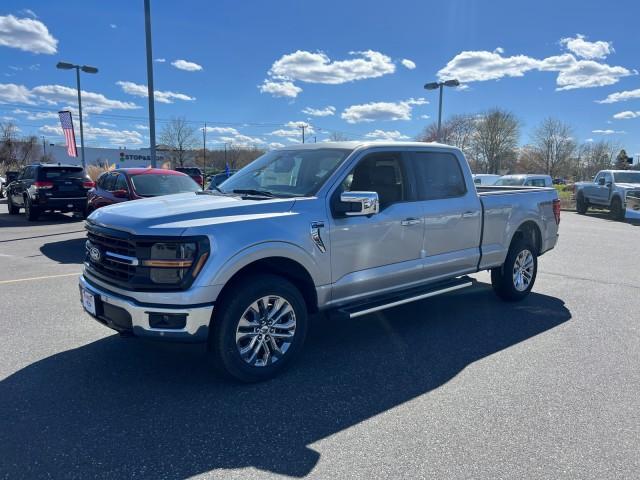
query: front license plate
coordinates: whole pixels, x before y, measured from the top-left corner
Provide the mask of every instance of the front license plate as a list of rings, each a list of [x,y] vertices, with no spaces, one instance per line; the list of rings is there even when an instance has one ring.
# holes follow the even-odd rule
[[[95,298],[91,293],[84,289],[82,289],[82,303],[85,310],[91,314],[95,316],[96,315]]]

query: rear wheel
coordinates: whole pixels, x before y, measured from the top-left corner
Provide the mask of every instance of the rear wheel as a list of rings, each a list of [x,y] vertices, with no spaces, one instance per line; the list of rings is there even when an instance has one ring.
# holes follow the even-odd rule
[[[529,241],[519,238],[512,241],[510,248],[504,263],[501,267],[497,268],[491,270],[491,275],[492,285],[496,294],[502,299],[506,301],[518,301],[524,299],[530,292],[534,285],[537,273],[537,255],[534,247]]]
[[[305,339],[307,327],[307,313],[305,301],[298,289],[286,279],[278,276],[265,274],[245,278],[243,282],[237,282],[228,290],[234,292],[223,297],[214,310],[213,327],[210,335],[209,344],[216,366],[226,375],[243,382],[256,382],[272,378],[285,369],[301,350]]]
[[[39,218],[40,212],[38,208],[33,206],[31,200],[27,197],[24,204],[25,206],[25,214],[27,218],[28,221],[35,221]]]
[[[11,199],[11,195],[7,195],[7,199],[8,213],[11,215],[15,215],[19,214],[19,207],[18,207],[14,205]]]
[[[587,212],[589,205],[584,196],[582,193],[579,193],[576,199],[576,210],[578,214],[584,214]]]
[[[624,219],[624,212],[620,198],[616,196],[612,199],[610,209],[611,218],[614,220],[620,221]]]

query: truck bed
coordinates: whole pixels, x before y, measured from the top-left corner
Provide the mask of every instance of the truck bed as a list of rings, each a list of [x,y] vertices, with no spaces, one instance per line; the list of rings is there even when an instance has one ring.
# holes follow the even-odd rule
[[[558,198],[556,189],[548,187],[476,186],[483,211],[483,224],[481,244],[481,252],[482,256],[479,268],[484,269],[500,265],[504,262],[514,230],[526,222],[532,222],[536,224],[540,232],[540,248],[539,255],[551,249],[557,241],[558,229],[553,210],[553,201]]]

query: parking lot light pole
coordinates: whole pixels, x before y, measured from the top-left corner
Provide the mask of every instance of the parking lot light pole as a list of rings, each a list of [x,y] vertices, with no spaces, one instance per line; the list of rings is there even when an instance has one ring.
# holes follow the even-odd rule
[[[439,89],[439,104],[438,115],[437,134],[437,138],[438,142],[441,142],[441,122],[442,114],[443,92],[443,87],[456,87],[460,85],[460,82],[456,79],[452,79],[442,82],[431,82],[424,85],[425,90],[432,90]]]
[[[81,151],[81,158],[83,169],[86,169],[85,151],[84,147],[83,126],[82,106],[81,99],[80,74],[80,70],[86,73],[96,74],[99,70],[95,67],[84,65],[77,65],[65,62],[57,62],[56,68],[65,70],[76,69],[77,92],[78,100],[78,111],[80,123]]]

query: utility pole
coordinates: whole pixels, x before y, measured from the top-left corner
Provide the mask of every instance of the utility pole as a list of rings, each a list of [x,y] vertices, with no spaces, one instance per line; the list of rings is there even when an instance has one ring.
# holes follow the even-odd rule
[[[150,0],[144,0],[145,21],[147,73],[148,104],[149,118],[150,150],[151,164],[152,168],[156,168],[156,149],[155,126],[154,92],[153,77],[153,67],[152,48],[151,29],[150,6]]]
[[[45,137],[41,135],[43,147],[43,157],[46,157],[46,146]]]
[[[225,141],[224,146],[224,154],[225,170],[227,167],[227,144]]]
[[[203,177],[203,183],[202,187],[204,188],[206,173],[206,131],[207,129],[206,122],[204,122],[203,135],[203,174],[202,179]]]
[[[305,130],[307,127],[308,126],[304,124],[300,124],[299,127],[301,129],[302,133],[302,142],[304,145],[305,141]]]

